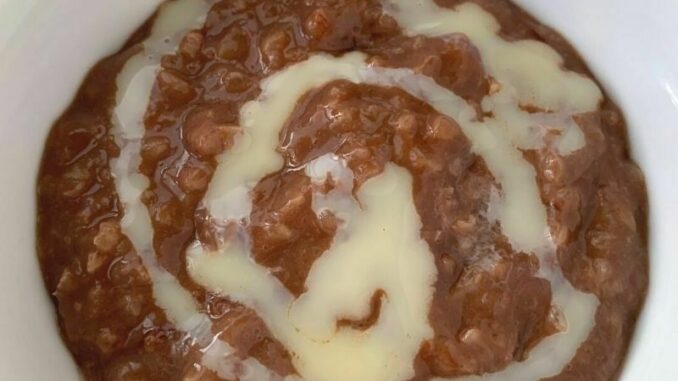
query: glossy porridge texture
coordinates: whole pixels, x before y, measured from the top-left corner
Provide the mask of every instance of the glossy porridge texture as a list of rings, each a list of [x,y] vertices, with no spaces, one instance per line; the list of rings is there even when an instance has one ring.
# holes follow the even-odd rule
[[[163,55],[145,113],[138,171],[149,179],[140,197],[153,225],[152,247],[159,266],[189,292],[199,312],[208,317],[211,338],[229,344],[237,361],[229,371],[206,364],[203,356],[212,343],[191,338],[156,301],[152,275],[121,225],[126,210],[119,197],[110,163],[121,155],[121,146],[112,132],[118,86],[116,80],[124,65],[144,48],[139,44],[150,35],[152,19],[117,53],[99,62],[87,76],[73,103],[54,125],[47,141],[38,184],[38,234],[39,256],[46,284],[57,307],[62,336],[88,381],[157,380],[245,380],[246,358],[268,369],[269,379],[299,379],[299,360],[256,308],[209,286],[192,275],[186,254],[196,240],[216,251],[230,235],[248,234],[252,261],[266,268],[295,299],[308,291],[307,279],[316,261],[331,248],[344,222],[335,212],[318,212],[313,199],[339,188],[336,177],[320,182],[310,177],[307,166],[328,155],[345,164],[352,176],[353,195],[396,166],[411,175],[413,204],[420,219],[420,236],[431,253],[436,275],[427,316],[431,330],[412,359],[409,380],[451,379],[496,373],[527,359],[540,342],[568,326],[552,303],[552,284],[540,274],[540,257],[514,247],[490,209],[503,187],[474,148],[460,122],[399,87],[336,79],[305,92],[281,127],[277,148],[283,164],[254,184],[245,228],[216,222],[203,202],[222,155],[235,148],[243,134],[241,107],[262,95],[262,80],[321,53],[337,57],[356,50],[364,53],[369,67],[403,69],[431,78],[439,87],[455,93],[475,111],[477,120],[494,117],[483,108],[483,100],[500,86],[490,74],[474,41],[462,34],[440,37],[408,34],[378,0],[236,0],[214,2],[202,25],[182,35],[177,51]],[[609,381],[617,378],[647,289],[646,196],[642,172],[629,158],[625,121],[619,109],[605,96],[596,110],[573,116],[586,144],[564,155],[548,142],[558,140],[560,132],[544,130],[543,145],[521,150],[522,158],[533,167],[551,238],[557,250],[556,263],[571,286],[598,299],[594,325],[575,354],[558,373],[543,378],[552,381]],[[501,38],[508,41],[535,40],[548,44],[563,57],[562,69],[591,77],[586,65],[563,38],[505,0],[472,0],[499,21]],[[389,295],[382,290],[373,290],[366,313],[336,320],[337,330],[366,331],[376,325]],[[550,111],[522,103],[522,112],[533,114]],[[465,1],[437,0],[439,6],[452,9]]]

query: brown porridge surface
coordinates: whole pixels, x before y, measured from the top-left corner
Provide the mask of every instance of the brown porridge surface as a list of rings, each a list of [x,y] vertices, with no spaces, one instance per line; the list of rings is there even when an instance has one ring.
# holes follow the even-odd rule
[[[533,256],[514,251],[496,224],[483,216],[495,181],[456,123],[402,90],[335,81],[304,95],[281,133],[279,149],[285,160],[285,168],[264,178],[254,189],[251,232],[254,260],[265,266],[296,296],[302,293],[311,264],[330,247],[338,222],[330,215],[317,216],[311,207],[312,184],[302,169],[307,163],[329,152],[346,159],[359,184],[380,173],[389,161],[408,169],[414,178],[414,201],[423,224],[421,235],[434,255],[438,276],[429,319],[436,335],[424,343],[415,361],[416,380],[495,372],[526,357],[537,342],[558,330],[550,309],[550,284],[537,276],[538,264]],[[410,68],[429,76],[477,106],[491,88],[476,47],[464,36],[444,39],[405,36],[392,18],[385,15],[375,0],[238,0],[218,2],[208,14],[205,26],[186,35],[177,54],[164,56],[146,115],[141,170],[152,182],[142,197],[152,217],[158,261],[188,289],[214,323],[214,329],[244,357],[251,356],[283,376],[295,372],[288,353],[252,310],[202,288],[187,275],[185,250],[197,235],[208,242],[214,233],[199,206],[216,166],[216,156],[228,149],[238,130],[239,107],[260,95],[260,80],[319,51],[336,55],[355,50],[365,51],[375,65]],[[54,126],[47,141],[38,184],[38,231],[39,255],[46,284],[56,303],[62,336],[88,381],[150,380],[220,380],[215,374],[197,365],[200,348],[172,326],[153,300],[150,278],[128,239],[120,231],[121,208],[108,165],[120,152],[110,134],[116,75],[147,33],[149,22],[117,53],[94,66],[72,104]],[[577,121],[586,135],[586,147],[564,158],[547,148],[523,153],[537,170],[538,181],[564,274],[579,289],[596,294],[600,301],[595,327],[570,364],[551,381],[608,381],[617,378],[648,283],[646,244],[646,197],[642,173],[629,158],[625,121],[616,106],[606,98],[599,111],[578,116]],[[565,68],[590,75],[577,53],[558,35],[505,0],[474,0],[499,19],[504,39],[536,39],[550,44],[565,58]],[[362,320],[338,322],[360,328],[370,326],[378,315],[380,295],[374,295],[371,314]],[[463,1],[439,0],[440,5],[451,7]],[[487,256],[493,256],[494,265],[485,266]]]

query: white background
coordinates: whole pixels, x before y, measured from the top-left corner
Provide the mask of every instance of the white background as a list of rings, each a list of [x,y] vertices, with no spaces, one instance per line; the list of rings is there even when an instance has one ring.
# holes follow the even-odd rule
[[[0,379],[27,381],[66,381],[78,379],[75,370],[59,339],[52,309],[42,285],[34,250],[35,180],[44,139],[51,123],[69,103],[84,75],[96,61],[117,49],[131,32],[151,13],[160,0],[0,0]],[[622,381],[674,381],[678,374],[678,195],[678,46],[678,0],[517,0],[542,20],[558,29],[579,49],[607,90],[624,110],[629,123],[634,155],[646,173],[651,201],[651,240],[652,284],[647,304]]]

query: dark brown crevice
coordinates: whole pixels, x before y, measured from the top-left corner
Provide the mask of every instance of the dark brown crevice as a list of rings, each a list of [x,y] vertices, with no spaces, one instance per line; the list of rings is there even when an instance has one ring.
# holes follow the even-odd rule
[[[378,290],[371,296],[369,313],[365,317],[359,318],[342,318],[337,321],[337,329],[349,328],[360,331],[365,331],[377,323],[379,319],[382,304],[387,297],[386,293],[382,290]]]

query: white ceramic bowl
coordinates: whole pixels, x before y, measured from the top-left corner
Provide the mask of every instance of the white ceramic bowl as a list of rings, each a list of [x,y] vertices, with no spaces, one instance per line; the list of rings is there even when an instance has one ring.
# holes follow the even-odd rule
[[[52,122],[67,106],[87,71],[99,59],[115,51],[141,22],[152,13],[159,0],[126,0],[104,1],[78,0],[0,0],[0,179],[0,379],[30,381],[78,380],[77,372],[59,337],[53,308],[43,286],[35,254],[35,182],[44,140]],[[678,199],[675,195],[678,184],[678,39],[678,1],[670,0],[517,0],[543,21],[559,30],[578,48],[606,89],[624,110],[630,126],[630,135],[634,156],[646,174],[651,204],[651,285],[649,297],[622,377],[622,381],[673,381],[678,373],[678,295],[678,231]]]

